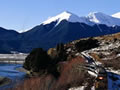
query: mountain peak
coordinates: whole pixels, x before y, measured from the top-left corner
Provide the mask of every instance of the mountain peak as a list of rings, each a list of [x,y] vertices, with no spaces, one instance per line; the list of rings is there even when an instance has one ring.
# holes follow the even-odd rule
[[[101,13],[102,12],[90,12],[87,17],[90,21],[96,23],[100,23],[100,21],[98,19],[105,14]]]
[[[43,22],[43,25],[48,24],[52,22],[58,21],[57,22],[57,26],[62,20],[66,20],[70,22],[79,22],[80,19],[78,18],[80,17],[68,11],[65,11],[56,16],[52,17],[49,19]]]
[[[90,12],[88,15],[88,16],[91,15],[103,14],[105,13],[99,12]]]
[[[120,13],[118,13],[112,16],[105,14],[101,12],[92,12],[87,15],[89,16],[84,17],[80,17],[68,11],[65,11],[61,13],[56,16],[52,17],[51,18],[47,20],[42,23],[43,25],[50,24],[52,22],[57,22],[55,26],[59,24],[61,21],[66,20],[69,22],[80,22],[81,24],[81,22],[89,25],[100,24],[104,24],[108,26],[119,25],[120,27],[120,18],[119,20],[120,16]]]
[[[96,24],[104,24],[108,26],[119,25],[120,25],[119,21],[120,23],[120,19],[115,18],[109,15],[103,14],[105,13],[98,12],[94,12],[89,14],[88,14],[87,18],[91,21],[89,22],[92,22]]]
[[[120,18],[120,12],[113,14],[112,16],[116,18]]]
[[[90,12],[87,17],[97,17],[102,16],[100,17],[105,16],[110,16],[108,15],[107,15],[101,12]]]
[[[65,11],[60,14],[72,14],[72,13],[68,11]]]

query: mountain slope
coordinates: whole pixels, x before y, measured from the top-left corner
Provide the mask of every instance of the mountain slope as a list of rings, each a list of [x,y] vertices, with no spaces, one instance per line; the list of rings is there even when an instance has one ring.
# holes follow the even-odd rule
[[[96,24],[104,24],[110,26],[116,25],[120,26],[120,19],[110,16],[100,12],[92,12],[94,13],[90,13],[87,17],[89,20],[90,21]]]
[[[4,28],[0,27],[0,40],[12,40],[17,39],[13,37],[17,37],[19,34],[19,33],[13,30],[8,30]]]
[[[62,21],[56,26],[55,27],[56,23],[57,22],[52,22],[51,24],[47,24],[45,25],[41,24],[40,26],[35,27],[29,31],[24,33],[22,33],[21,38],[21,39],[23,42],[21,48],[22,51],[24,51],[28,52],[34,48],[40,47],[46,49],[50,49],[48,48],[54,47],[59,43],[65,43],[82,38],[98,36],[103,35],[119,32],[120,31],[120,27],[118,26],[113,27],[109,27],[105,25],[95,25],[91,26],[84,23],[74,22],[69,22],[66,20],[64,20]]]
[[[120,27],[118,24],[118,23],[120,19],[109,16],[102,13],[92,13],[85,17],[79,17],[76,15],[69,12],[64,12],[61,14],[51,18],[39,25],[34,27],[28,31],[22,33],[18,33],[12,30],[0,29],[0,41],[1,43],[0,48],[4,49],[5,51],[9,52],[13,51],[24,52],[28,53],[29,52],[34,48],[42,48],[46,50],[50,48],[54,47],[59,43],[68,43],[68,42],[82,38],[99,36],[109,34],[120,32]],[[2,51],[4,50],[0,50]],[[119,26],[116,26],[117,25]]]
[[[1,42],[0,47],[0,53],[10,53],[12,51],[17,51],[20,45],[20,43],[18,39],[19,35],[19,33],[13,30],[8,30],[1,27],[0,28],[0,44]]]

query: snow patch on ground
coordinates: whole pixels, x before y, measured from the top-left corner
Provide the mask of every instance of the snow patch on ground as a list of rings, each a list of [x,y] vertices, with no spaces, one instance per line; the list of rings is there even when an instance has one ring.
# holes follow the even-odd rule
[[[71,88],[68,90],[84,90],[85,86],[82,86],[78,87]],[[94,85],[91,89],[91,90],[95,90],[95,89]]]
[[[80,86],[82,87],[76,87],[68,89],[70,90],[84,90],[85,86]]]
[[[0,54],[0,59],[25,59],[26,58],[28,54]]]
[[[95,77],[99,76],[95,73],[90,71],[89,71],[88,72],[89,74]]]
[[[107,70],[107,72],[110,72],[120,75],[120,70],[114,70],[110,68],[105,70]]]
[[[0,54],[0,63],[7,63],[11,64],[9,63],[16,64],[23,64],[25,60],[25,58],[29,55],[27,54]]]

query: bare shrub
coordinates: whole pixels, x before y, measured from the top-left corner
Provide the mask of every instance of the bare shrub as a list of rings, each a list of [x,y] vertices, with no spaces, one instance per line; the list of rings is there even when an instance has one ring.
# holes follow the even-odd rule
[[[51,90],[66,90],[71,87],[74,87],[81,86],[83,83],[84,85],[85,79],[87,76],[88,75],[84,68],[82,67],[85,63],[83,59],[80,57],[78,57],[73,59],[72,60],[67,62],[67,65],[66,62],[64,66],[63,64],[64,67],[62,71],[61,70],[61,74],[58,80],[58,82],[56,86],[57,87],[53,87],[55,88]]]
[[[60,74],[60,75],[57,79],[53,74],[49,74],[38,76],[40,77],[35,77],[25,80],[21,85],[17,85],[15,89],[12,90],[67,90],[72,87],[78,87],[83,85],[87,83],[87,84],[90,88],[93,84],[92,80],[94,79],[92,78],[91,77],[87,72],[87,71],[84,67],[84,66],[86,63],[84,59],[82,57],[78,56],[78,57],[71,59],[73,60],[61,62],[57,65],[59,66],[57,69]]]
[[[50,75],[46,75],[48,76],[34,77],[33,77],[24,81],[24,83],[18,85],[13,89],[10,90],[50,90],[50,89],[54,82],[55,83],[56,82],[55,78]]]

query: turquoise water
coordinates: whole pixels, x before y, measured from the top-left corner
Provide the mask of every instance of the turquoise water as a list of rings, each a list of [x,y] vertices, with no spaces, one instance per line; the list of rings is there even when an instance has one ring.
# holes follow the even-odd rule
[[[5,90],[5,88],[9,88],[16,84],[18,82],[24,80],[26,73],[22,72],[16,70],[16,68],[22,67],[22,65],[20,64],[0,64],[0,76],[7,77],[11,79],[13,81],[11,83],[5,86],[0,87],[0,90]]]

